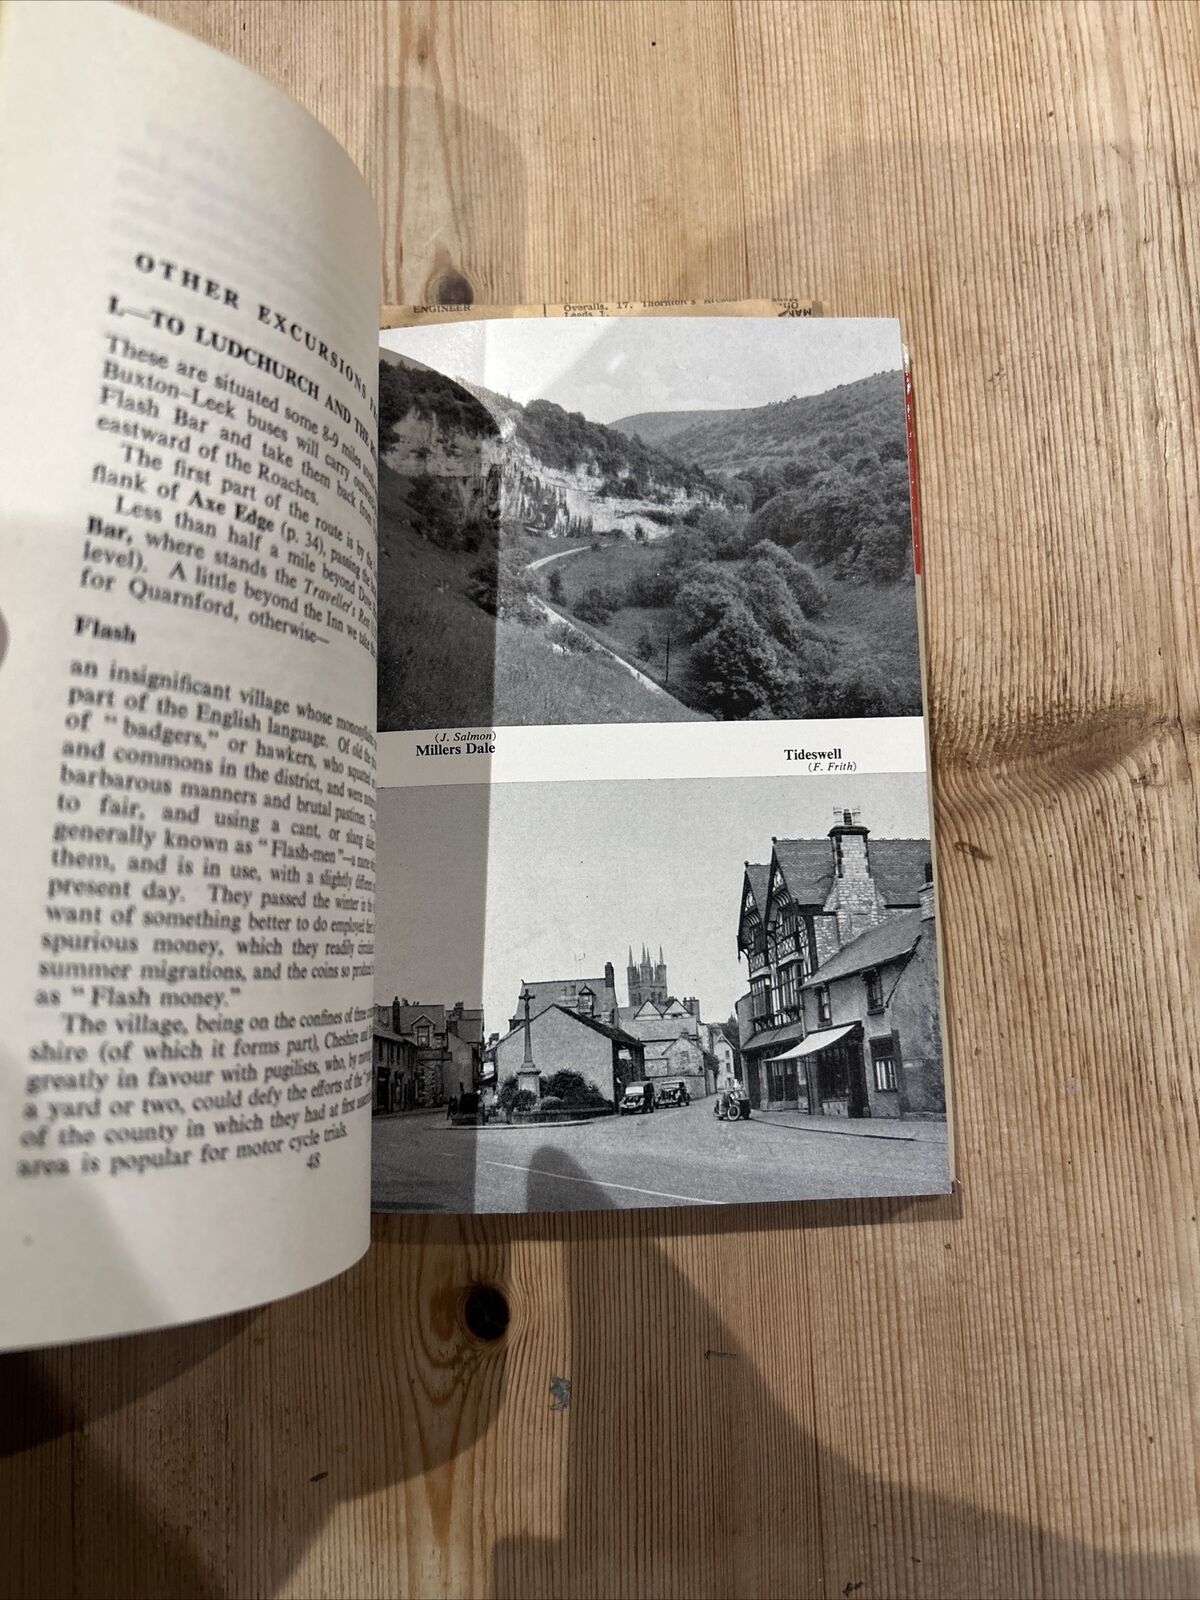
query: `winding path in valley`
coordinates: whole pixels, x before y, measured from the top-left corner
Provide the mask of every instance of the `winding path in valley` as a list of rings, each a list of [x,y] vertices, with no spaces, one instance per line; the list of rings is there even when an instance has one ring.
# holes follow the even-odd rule
[[[539,595],[533,595],[532,599],[545,615],[556,620],[588,640],[593,649],[609,657],[641,684],[653,692],[674,704],[681,704],[667,690],[615,651],[603,644],[577,625],[571,618],[553,607]],[[585,553],[591,546],[579,546],[539,558],[527,564],[526,570],[532,572],[553,562],[562,560],[577,554]]]
[[[577,546],[561,551],[552,553],[528,563],[526,570],[534,571],[550,563],[564,559],[577,554],[587,553],[591,546]]]

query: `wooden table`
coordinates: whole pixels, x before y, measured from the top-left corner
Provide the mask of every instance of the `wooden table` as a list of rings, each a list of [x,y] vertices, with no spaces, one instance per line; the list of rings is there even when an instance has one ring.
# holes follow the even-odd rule
[[[1197,822],[1197,305],[1200,298],[1200,9],[1194,6],[659,3],[272,4],[145,5],[258,67],[310,106],[359,159],[381,196],[387,298],[521,301],[813,294],[838,313],[900,314],[917,366],[929,599],[933,736],[960,1184],[952,1200],[464,1222],[389,1219],[361,1267],[317,1293],[214,1325],[7,1360],[4,1592],[56,1595],[1184,1596],[1200,1592],[1197,1513]],[[473,1280],[503,1285],[513,1312],[504,1340],[473,1342],[458,1311]]]

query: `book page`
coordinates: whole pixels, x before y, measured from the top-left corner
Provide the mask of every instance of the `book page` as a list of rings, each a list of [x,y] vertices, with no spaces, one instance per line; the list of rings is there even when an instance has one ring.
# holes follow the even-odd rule
[[[520,316],[428,308],[386,309],[380,341],[379,697],[380,761],[373,1203],[377,1210],[532,1212],[945,1193],[952,1183],[918,611],[919,560],[903,348],[895,320],[816,318],[805,301],[530,307]]]
[[[377,226],[370,192],[347,156],[313,119],[252,73],[183,35],[113,6],[13,4],[0,13],[0,198],[8,241],[0,268],[7,368],[0,412],[4,658],[0,667],[4,907],[0,941],[0,1275],[0,1345],[13,1346],[108,1334],[212,1315],[305,1288],[350,1264],[367,1247],[374,796]]]

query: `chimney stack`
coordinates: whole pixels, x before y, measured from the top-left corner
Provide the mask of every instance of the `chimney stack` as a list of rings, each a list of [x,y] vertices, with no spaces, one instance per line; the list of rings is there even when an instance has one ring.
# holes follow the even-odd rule
[[[840,809],[835,813],[839,819],[829,833],[834,858],[835,883],[828,909],[837,911],[839,943],[846,944],[881,921],[880,905],[871,871],[868,844],[869,830],[855,820],[855,812]]]

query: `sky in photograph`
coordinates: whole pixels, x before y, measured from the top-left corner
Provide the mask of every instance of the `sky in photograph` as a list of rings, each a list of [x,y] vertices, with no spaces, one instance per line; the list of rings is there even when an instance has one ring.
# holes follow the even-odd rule
[[[379,794],[376,998],[484,1005],[487,1031],[505,1031],[523,982],[602,975],[606,960],[616,967],[618,1003],[627,1004],[625,973],[628,947],[663,946],[672,993],[699,996],[703,1020],[723,1021],[748,985],[735,949],[745,860],[768,861],[773,837],[823,837],[835,822],[835,808],[854,807],[874,837],[929,837],[925,774],[468,785],[383,790]]]
[[[482,385],[523,403],[541,397],[604,424],[639,412],[754,407],[800,395],[815,394],[902,364],[899,324],[893,319],[645,317],[620,319],[592,318],[512,319],[395,329],[380,335],[382,344],[459,380]]]

